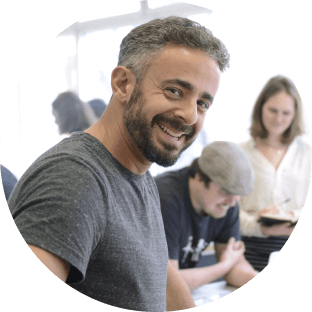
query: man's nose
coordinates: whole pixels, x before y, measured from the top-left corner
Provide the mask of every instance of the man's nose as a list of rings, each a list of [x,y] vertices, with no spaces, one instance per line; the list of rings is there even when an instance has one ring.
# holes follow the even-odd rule
[[[184,121],[186,125],[192,125],[196,123],[198,118],[197,105],[197,101],[193,100],[188,100],[183,103],[180,102],[179,105],[180,105],[176,111],[175,115],[180,118]]]
[[[234,206],[236,202],[240,199],[240,196],[232,195],[228,195],[226,201],[226,203],[230,206]]]

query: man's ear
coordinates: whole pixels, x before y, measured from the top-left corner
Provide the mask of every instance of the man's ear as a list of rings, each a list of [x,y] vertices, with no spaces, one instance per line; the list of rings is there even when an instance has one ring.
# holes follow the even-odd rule
[[[200,177],[198,173],[196,171],[194,178],[197,182],[202,182],[200,179]]]
[[[129,100],[133,90],[135,86],[136,80],[134,73],[129,69],[123,66],[118,66],[112,71],[111,80],[111,85],[114,96],[118,101],[119,102],[124,104],[125,103]]]

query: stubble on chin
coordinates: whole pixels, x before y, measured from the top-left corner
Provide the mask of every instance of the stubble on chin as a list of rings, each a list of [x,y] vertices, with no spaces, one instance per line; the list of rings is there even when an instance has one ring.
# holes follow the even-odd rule
[[[156,163],[161,166],[166,167],[173,166],[177,161],[182,153],[193,143],[196,137],[193,138],[194,134],[194,130],[192,126],[184,126],[179,123],[181,129],[188,133],[184,138],[186,142],[185,146],[179,151],[177,152],[176,146],[163,142],[159,148],[152,135],[153,127],[157,127],[157,121],[161,120],[165,120],[176,127],[178,123],[176,120],[166,118],[160,114],[155,116],[150,124],[147,119],[147,116],[143,113],[143,109],[146,102],[142,93],[140,85],[135,87],[129,101],[126,105],[124,113],[124,122],[127,129],[133,140],[140,150],[146,159],[153,163]]]

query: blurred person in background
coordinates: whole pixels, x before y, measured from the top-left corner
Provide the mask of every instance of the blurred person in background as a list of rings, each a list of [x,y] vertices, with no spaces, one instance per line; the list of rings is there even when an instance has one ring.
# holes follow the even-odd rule
[[[283,247],[294,228],[289,221],[276,225],[269,226],[260,224],[257,220],[262,216],[269,213],[279,217],[285,216],[298,219],[305,202],[308,190],[311,172],[311,144],[304,131],[302,105],[300,96],[293,82],[286,77],[280,75],[271,78],[265,85],[257,99],[252,114],[252,123],[250,129],[251,139],[241,145],[251,161],[255,174],[255,181],[254,190],[251,194],[240,198],[240,211],[241,233],[246,249],[245,255],[248,261],[253,265],[256,270],[260,271],[267,265],[270,254],[279,250]],[[290,199],[286,204],[285,199]]]
[[[76,131],[84,131],[97,121],[98,119],[95,114],[95,113],[89,104],[82,101],[77,94],[71,91],[67,91],[59,94],[52,104],[52,113],[55,118],[55,122],[58,126],[59,130],[59,134],[63,137],[68,137],[72,133]]]
[[[155,177],[156,182],[159,192],[170,261],[180,274],[191,290],[220,278],[224,278],[228,284],[239,288],[258,274],[244,257],[245,248],[240,235],[238,201],[241,195],[248,195],[253,191],[254,179],[253,169],[247,156],[239,145],[230,142],[216,141],[208,145],[204,148],[200,157],[195,159],[190,166],[174,171],[169,171]],[[200,263],[202,251],[213,241],[217,263],[205,265]]]
[[[93,110],[97,118],[100,118],[104,112],[107,106],[107,104],[101,99],[93,99],[88,102],[90,106]]]
[[[8,170],[5,166],[1,165],[0,164],[1,170],[1,177],[4,191],[6,200],[8,201],[11,194],[17,182],[17,179],[10,170]]]

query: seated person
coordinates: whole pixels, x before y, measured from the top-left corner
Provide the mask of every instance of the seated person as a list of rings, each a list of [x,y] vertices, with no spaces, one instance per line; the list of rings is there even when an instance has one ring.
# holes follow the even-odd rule
[[[239,202],[240,208],[240,227],[242,239],[245,245],[245,257],[256,270],[260,272],[267,266],[272,252],[277,252],[281,250],[291,234],[304,206],[310,182],[312,154],[311,141],[307,135],[303,120],[303,107],[301,98],[293,81],[286,77],[278,75],[271,78],[262,89],[254,105],[250,130],[251,138],[241,144],[241,146],[249,158],[253,167],[255,175],[255,189],[250,195],[242,197]],[[266,215],[272,215],[276,218],[284,218],[289,221],[272,225],[258,222],[259,218]]]
[[[10,170],[8,170],[5,166],[1,165],[0,164],[1,172],[1,177],[3,185],[6,201],[8,201],[11,194],[17,182],[17,179]]]
[[[161,206],[169,252],[169,260],[179,272],[191,290],[223,277],[228,284],[239,287],[251,280],[258,272],[254,270],[244,257],[245,248],[240,236],[238,207],[237,202],[241,195],[249,194],[253,191],[254,175],[249,159],[240,146],[233,143],[227,142],[213,142],[204,148],[200,157],[195,159],[191,165],[176,171],[169,171],[155,177],[160,196]],[[214,242],[217,263],[206,267],[197,267],[202,252],[210,242]]]

